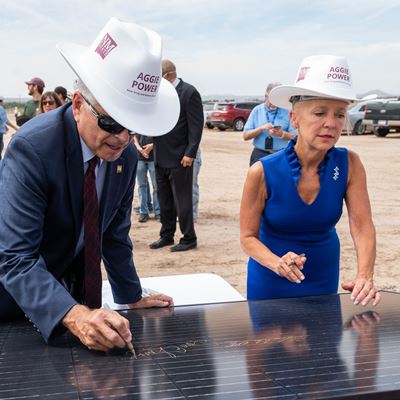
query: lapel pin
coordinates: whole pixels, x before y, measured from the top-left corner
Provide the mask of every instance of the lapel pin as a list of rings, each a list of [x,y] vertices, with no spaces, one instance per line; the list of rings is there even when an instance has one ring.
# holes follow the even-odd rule
[[[119,174],[121,174],[123,170],[123,166],[121,165],[117,165],[116,169],[116,173]]]

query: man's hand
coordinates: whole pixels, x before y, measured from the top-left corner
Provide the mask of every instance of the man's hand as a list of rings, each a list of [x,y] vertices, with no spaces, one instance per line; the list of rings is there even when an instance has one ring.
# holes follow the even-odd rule
[[[267,123],[259,127],[260,131],[261,134],[261,131],[268,131],[273,128],[273,125],[271,123]]]
[[[90,349],[102,351],[106,351],[116,347],[122,348],[126,346],[126,342],[130,342],[133,338],[129,328],[129,321],[116,312],[103,309],[91,309],[83,305],[77,304],[66,314],[62,321],[63,325],[73,334],[79,338],[82,343]]]
[[[279,127],[280,128],[275,128],[271,127],[269,130],[270,135],[276,137],[281,138],[283,133],[282,129]]]
[[[172,297],[166,295],[159,293],[161,294],[156,294],[147,296],[142,298],[142,299],[135,303],[129,304],[130,309],[131,308],[141,308],[162,307],[170,307],[174,306],[174,303]]]
[[[146,158],[149,158],[149,156],[151,152],[153,149],[153,144],[148,144],[144,146],[143,147],[143,151],[142,155]]]
[[[181,165],[184,167],[190,167],[192,164],[194,159],[190,157],[186,156],[184,156],[181,161]]]

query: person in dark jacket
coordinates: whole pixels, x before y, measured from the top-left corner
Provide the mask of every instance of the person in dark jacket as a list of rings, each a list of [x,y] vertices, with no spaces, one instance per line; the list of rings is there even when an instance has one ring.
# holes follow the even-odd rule
[[[162,76],[169,81],[175,87],[179,97],[181,109],[177,124],[168,134],[154,138],[154,157],[156,169],[157,190],[161,216],[161,222],[160,239],[150,244],[150,248],[155,249],[174,244],[174,236],[176,229],[176,221],[178,216],[180,229],[183,235],[178,244],[172,247],[170,251],[186,251],[197,247],[197,239],[194,227],[193,216],[193,202],[192,198],[193,182],[193,163],[201,140],[204,121],[204,117],[201,97],[196,88],[177,77],[176,68],[173,62],[169,60],[162,60]]]

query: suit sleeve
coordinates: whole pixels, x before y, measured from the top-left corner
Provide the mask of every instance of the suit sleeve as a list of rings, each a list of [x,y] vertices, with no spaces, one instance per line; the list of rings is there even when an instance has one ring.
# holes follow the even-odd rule
[[[109,225],[103,235],[103,259],[113,293],[114,303],[121,304],[134,303],[140,300],[142,295],[141,285],[133,262],[132,245],[129,235],[131,224],[131,215],[137,162],[129,179],[129,183],[127,189],[114,217]]]
[[[188,144],[185,150],[185,156],[195,158],[201,140],[204,123],[204,116],[202,103],[200,95],[196,89],[191,95],[186,106],[186,112],[188,131]]]
[[[67,291],[48,270],[45,261],[40,252],[47,204],[50,194],[45,169],[41,159],[27,140],[16,135],[9,146],[6,156],[1,167],[0,177],[0,281],[29,319],[38,329],[47,342],[63,317],[76,302]]]

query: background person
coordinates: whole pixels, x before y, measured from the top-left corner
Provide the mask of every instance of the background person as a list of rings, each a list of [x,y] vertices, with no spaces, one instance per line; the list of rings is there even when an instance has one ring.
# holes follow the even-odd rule
[[[53,110],[61,106],[62,104],[59,98],[56,93],[51,91],[47,91],[41,96],[40,105],[40,113],[45,113]]]
[[[294,138],[296,134],[296,130],[290,126],[290,122],[289,113],[286,109],[280,108],[270,102],[269,94],[272,89],[280,85],[280,83],[275,82],[268,84],[265,95],[265,102],[255,107],[252,111],[244,127],[243,139],[246,141],[253,139],[253,144],[254,148],[250,158],[250,166],[261,158],[274,153],[279,150],[286,147],[288,141]]]
[[[23,114],[19,116],[16,116],[16,122],[18,126],[21,126],[30,119],[37,115],[40,111],[40,102],[41,96],[44,90],[45,84],[41,78],[35,77],[29,81],[25,82],[28,86],[27,85],[29,95],[33,98],[25,103]]]
[[[67,90],[65,87],[61,86],[57,86],[54,90],[54,91],[57,95],[62,105],[68,101],[68,95]]]
[[[58,49],[78,77],[72,101],[52,112],[46,113],[23,126],[11,142],[2,165],[0,179],[0,320],[11,319],[25,314],[47,341],[68,329],[88,347],[97,350],[106,350],[115,346],[122,347],[132,338],[128,320],[119,314],[101,308],[101,274],[100,263],[102,259],[110,281],[115,304],[127,304],[131,307],[167,306],[173,304],[172,298],[164,295],[154,295],[142,298],[142,289],[133,263],[132,246],[129,236],[133,193],[137,161],[136,152],[131,143],[130,131],[145,131],[152,135],[169,131],[176,123],[179,113],[179,101],[175,91],[167,81],[161,79],[161,38],[154,32],[138,26],[112,18],[89,47],[67,43],[59,44]],[[142,75],[152,75],[157,86],[149,94],[144,84],[134,90],[126,90],[125,84],[134,77],[137,82]],[[119,46],[109,47],[110,36]]]
[[[160,208],[161,220],[160,239],[150,244],[150,249],[157,249],[174,243],[174,236],[176,229],[176,221],[178,216],[180,229],[183,235],[178,244],[172,247],[170,251],[186,251],[197,247],[197,240],[193,220],[193,201],[192,197],[193,183],[193,163],[201,140],[204,121],[204,117],[201,98],[199,92],[191,85],[178,78],[175,65],[169,60],[162,60],[162,76],[169,81],[177,91],[180,100],[181,110],[177,124],[170,132],[165,135],[154,138],[154,157],[156,168],[157,191]]]
[[[336,293],[338,287],[340,252],[340,245],[335,226],[340,218],[344,200],[347,207],[351,233],[357,253],[357,270],[353,281],[342,284],[343,289],[351,291],[354,304],[379,303],[380,296],[375,287],[373,277],[376,248],[375,228],[373,224],[364,168],[359,158],[354,152],[335,147],[343,128],[349,103],[357,100],[351,85],[351,79],[347,62],[343,57],[329,56],[311,56],[302,61],[295,84],[291,86],[278,86],[270,92],[270,100],[277,106],[291,108],[291,125],[298,129],[297,140],[292,140],[285,149],[256,163],[250,168],[243,190],[240,217],[241,244],[244,251],[249,255],[247,289],[248,298],[253,299],[318,295]]]
[[[153,153],[153,138],[138,134],[135,134],[133,139],[138,153],[137,179],[139,200],[139,217],[138,222],[143,223],[148,221],[150,212],[149,205],[153,205],[153,209],[155,214],[155,219],[160,220],[160,210],[157,197],[157,191]],[[153,203],[151,203],[150,191],[148,179],[148,175],[149,173],[153,188]]]
[[[16,130],[19,128],[16,126],[11,122],[10,122],[3,106],[4,102],[4,101],[3,97],[0,97],[0,161],[2,158],[2,154],[4,147],[4,140],[3,135],[7,133],[8,130],[8,126]]]
[[[202,163],[201,152],[200,148],[199,146],[193,165],[193,221],[197,223],[198,215],[198,209],[200,197],[200,193],[199,182],[198,178]]]

